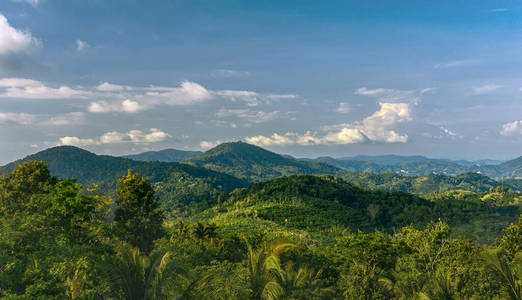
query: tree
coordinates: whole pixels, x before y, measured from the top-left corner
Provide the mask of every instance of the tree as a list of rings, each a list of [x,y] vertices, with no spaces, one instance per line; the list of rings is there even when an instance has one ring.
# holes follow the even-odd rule
[[[116,246],[116,256],[107,256],[101,265],[101,272],[109,283],[111,296],[122,297],[122,299],[139,300],[169,298],[167,294],[174,296],[182,292],[176,293],[175,288],[175,284],[179,279],[179,274],[184,274],[188,272],[175,261],[171,252],[155,252],[149,256],[144,254],[137,248],[132,247],[127,244],[121,244]]]
[[[515,223],[506,228],[502,236],[495,241],[498,247],[503,249],[508,259],[511,260],[515,257],[516,253],[522,251],[522,215],[518,219],[518,224]]]
[[[516,276],[518,275],[522,275],[522,253],[520,253],[515,257],[515,261],[511,267],[503,257],[504,253],[498,249],[486,249],[482,256],[484,262],[491,270],[497,274],[500,281],[503,285],[506,293],[509,297],[509,299],[518,300],[522,300],[522,286],[521,279]]]
[[[2,212],[11,214],[21,210],[22,207],[27,204],[33,195],[46,193],[49,187],[57,183],[57,178],[51,176],[50,172],[45,163],[40,161],[32,161],[20,164],[12,173],[4,177],[0,177],[0,208]]]
[[[267,244],[262,244],[260,248],[254,249],[251,244],[247,242],[248,253],[247,260],[247,270],[249,281],[249,288],[251,292],[251,299],[257,300],[266,299],[278,299],[284,292],[280,283],[283,273],[280,262],[279,257],[282,252],[291,247],[293,247],[293,244],[282,241],[277,241]]]
[[[148,254],[153,248],[153,241],[162,236],[164,232],[162,226],[164,218],[163,212],[159,209],[159,202],[155,196],[153,188],[147,179],[143,178],[129,170],[127,175],[118,180],[117,187],[117,200],[118,207],[115,212],[115,222],[121,238]]]

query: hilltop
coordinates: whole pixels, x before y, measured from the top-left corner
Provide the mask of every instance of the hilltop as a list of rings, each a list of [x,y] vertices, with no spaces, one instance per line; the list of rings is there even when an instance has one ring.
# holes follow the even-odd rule
[[[281,176],[299,174],[303,175],[308,174],[336,174],[341,170],[336,167],[321,163],[298,160],[283,156],[256,146],[242,142],[222,143],[196,157],[184,162],[191,165],[205,168],[229,174],[234,176],[240,178],[255,182],[277,178]]]

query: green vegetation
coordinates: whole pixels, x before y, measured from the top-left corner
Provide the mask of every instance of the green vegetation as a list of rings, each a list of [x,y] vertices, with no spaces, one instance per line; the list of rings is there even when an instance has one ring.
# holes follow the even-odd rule
[[[520,193],[501,187],[478,193],[461,191],[435,192],[421,197],[402,192],[373,191],[352,185],[332,176],[289,176],[258,184],[197,204],[182,217],[164,216],[154,192],[153,183],[130,170],[118,182],[115,200],[90,189],[84,189],[72,180],[53,177],[44,162],[26,162],[0,179],[0,297],[7,299],[521,299],[522,269],[522,217],[520,213]],[[489,245],[482,246],[461,236],[458,228],[483,221],[488,224],[476,235],[497,232]],[[497,230],[502,223],[505,230]]]
[[[156,188],[163,207],[169,210],[175,209],[193,202],[198,202],[231,191],[236,188],[245,186],[249,183],[229,175],[180,163],[148,162],[139,162],[124,158],[96,154],[71,146],[61,146],[48,149],[9,164],[0,169],[0,174],[7,174],[13,170],[22,163],[36,160],[48,163],[49,169],[53,175],[62,179],[73,178],[86,187],[90,188],[96,186],[101,193],[114,196],[117,179],[127,174],[127,170],[131,169],[143,176],[149,178]]]
[[[196,157],[184,162],[188,164],[205,168],[232,175],[238,178],[245,179],[252,182],[257,182],[276,178],[281,176],[301,174],[335,174],[341,170],[332,166],[320,163],[301,161],[291,158],[285,157],[259,147],[242,142],[234,142],[232,143],[224,143]]]

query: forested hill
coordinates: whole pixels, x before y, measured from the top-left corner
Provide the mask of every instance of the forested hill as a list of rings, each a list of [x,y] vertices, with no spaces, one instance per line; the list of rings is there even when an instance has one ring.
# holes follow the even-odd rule
[[[199,155],[203,152],[199,151],[186,151],[174,149],[166,149],[158,151],[150,151],[132,155],[126,155],[121,157],[127,158],[138,161],[145,161],[152,162],[156,161],[163,162],[179,162],[190,159]]]
[[[48,163],[52,174],[60,178],[74,178],[83,184],[99,184],[107,192],[113,192],[117,179],[127,174],[129,168],[149,179],[155,184],[157,191],[163,202],[171,202],[167,207],[173,207],[190,202],[200,200],[224,192],[229,192],[235,188],[247,186],[247,182],[229,175],[206,169],[179,163],[151,162],[144,162],[136,161],[125,158],[102,155],[97,155],[88,151],[72,146],[60,146],[47,149],[11,163],[0,168],[0,174],[5,175],[13,170],[21,163],[31,161],[42,161]]]
[[[286,157],[253,145],[242,142],[233,142],[231,143],[225,143],[211,149],[196,157],[184,162],[192,165],[206,168],[225,173],[254,182],[277,178],[281,176],[297,174],[335,174],[339,172],[340,168],[325,164],[313,162],[302,161]]]
[[[346,228],[356,232],[358,230],[367,231],[380,230],[391,233],[396,229],[410,224],[423,225],[440,219],[453,225],[455,231],[479,242],[492,242],[509,223],[515,221],[522,209],[514,203],[520,201],[520,193],[512,195],[511,203],[499,205],[495,203],[481,200],[484,195],[467,192],[466,197],[461,198],[455,197],[451,194],[440,194],[428,197],[421,197],[402,192],[392,192],[364,189],[345,182],[333,176],[290,176],[255,184],[245,189],[237,190],[218,200],[216,206],[198,215],[197,219],[215,223],[231,230],[254,231],[275,228],[279,230],[304,230],[310,233],[318,233],[317,238],[326,239],[333,228]]]

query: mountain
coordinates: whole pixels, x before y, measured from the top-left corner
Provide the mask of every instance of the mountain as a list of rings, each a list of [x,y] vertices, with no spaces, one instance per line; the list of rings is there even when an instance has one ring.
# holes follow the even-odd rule
[[[138,161],[144,161],[151,162],[155,161],[164,162],[179,162],[190,159],[199,155],[203,152],[199,151],[186,151],[174,149],[166,149],[158,151],[150,151],[137,154],[129,155],[122,156],[122,157]]]
[[[155,186],[159,196],[166,208],[174,208],[192,202],[196,202],[222,193],[229,192],[236,188],[247,186],[247,182],[229,175],[181,163],[147,162],[134,161],[126,158],[95,154],[73,146],[60,146],[58,147],[50,148],[11,163],[0,168],[0,174],[6,174],[12,171],[21,163],[34,160],[48,162],[50,171],[53,175],[63,179],[74,178],[80,183],[89,186],[93,184],[99,184],[105,191],[110,193],[114,191],[117,179],[127,174],[127,170],[131,169],[144,177],[148,177]]]
[[[343,161],[350,160],[372,162],[377,164],[384,165],[392,165],[400,163],[404,163],[421,161],[428,160],[428,158],[423,156],[412,156],[390,155],[382,155],[374,156],[362,155],[358,155],[353,157],[349,157],[338,159]]]
[[[506,177],[522,178],[522,156],[512,160],[507,161],[498,165],[497,167],[501,170],[502,174],[501,176]]]
[[[196,157],[184,162],[191,165],[205,168],[225,173],[254,182],[262,181],[276,178],[281,176],[297,174],[335,174],[339,172],[339,168],[325,164],[315,162],[303,161],[289,158],[250,144],[242,142],[233,142],[219,145],[207,151]]]

